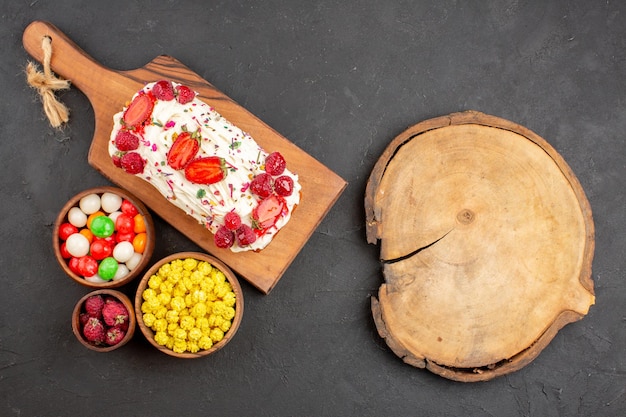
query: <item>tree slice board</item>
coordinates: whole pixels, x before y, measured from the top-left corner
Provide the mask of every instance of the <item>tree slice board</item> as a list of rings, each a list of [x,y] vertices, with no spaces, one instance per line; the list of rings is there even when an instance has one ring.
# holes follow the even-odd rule
[[[239,105],[177,60],[169,56],[159,56],[142,68],[126,71],[118,71],[107,68],[97,62],[52,24],[42,21],[36,21],[27,26],[23,34],[23,44],[27,52],[41,63],[43,59],[42,40],[45,36],[52,38],[51,69],[59,76],[68,80],[86,95],[94,109],[95,117],[95,130],[88,154],[88,163],[111,181],[134,194],[158,215],[202,248],[225,263],[263,293],[268,294],[273,288],[343,191],[347,184],[343,179]],[[279,151],[284,155],[290,169],[299,175],[302,187],[302,198],[290,221],[264,250],[256,252],[235,253],[217,248],[213,242],[213,235],[184,212],[171,204],[151,185],[137,177],[125,173],[113,165],[108,154],[108,142],[113,124],[113,115],[121,110],[134,94],[146,84],[161,79],[168,79],[188,85],[199,93],[199,98],[216,109],[224,117],[249,134],[267,151]]]
[[[379,244],[385,282],[370,304],[378,331],[393,352],[407,363],[457,381],[482,381],[520,369],[534,359],[564,325],[582,318],[595,302],[591,270],[594,247],[594,230],[591,209],[580,184],[562,157],[542,138],[518,124],[474,111],[467,111],[425,121],[408,129],[393,140],[375,165],[367,185],[365,199],[367,241]]]

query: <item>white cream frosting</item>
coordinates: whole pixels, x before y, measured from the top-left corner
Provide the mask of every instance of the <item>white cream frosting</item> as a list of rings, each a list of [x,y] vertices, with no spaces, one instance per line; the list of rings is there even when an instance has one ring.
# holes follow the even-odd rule
[[[154,186],[166,198],[173,204],[195,219],[213,233],[224,223],[223,216],[233,210],[240,215],[243,223],[252,227],[252,212],[261,199],[250,191],[250,183],[255,176],[264,172],[264,161],[268,153],[258,145],[252,137],[224,118],[210,106],[199,99],[197,95],[192,101],[181,106],[175,99],[169,101],[155,100],[150,123],[138,134],[140,141],[138,152],[146,162],[143,172],[137,175]],[[225,160],[228,172],[224,179],[214,184],[204,185],[192,183],[185,178],[184,170],[175,170],[167,165],[167,154],[175,137],[183,131],[184,126],[190,133],[200,129],[201,138],[200,149],[196,157],[217,156]],[[243,247],[236,243],[229,249],[235,252],[263,249],[270,243],[273,237],[289,220],[294,207],[299,203],[301,188],[297,175],[286,169],[282,175],[288,175],[294,180],[293,194],[284,198],[287,209],[274,225],[258,236],[253,244]],[[121,120],[124,110],[114,115],[114,125],[109,143],[109,152],[112,157],[118,151],[115,145],[115,138],[118,132],[123,126]],[[149,83],[133,97],[150,91],[155,83]]]

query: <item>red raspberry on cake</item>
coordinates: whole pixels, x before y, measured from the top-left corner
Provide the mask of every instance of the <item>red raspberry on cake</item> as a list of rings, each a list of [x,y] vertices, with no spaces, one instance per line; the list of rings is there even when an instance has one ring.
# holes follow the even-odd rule
[[[265,171],[269,174],[273,176],[277,176],[282,174],[285,170],[286,166],[286,162],[283,156],[278,152],[272,152],[266,157],[265,164]]]
[[[235,235],[232,230],[231,230],[225,226],[221,226],[217,231],[214,236],[214,241],[217,247],[223,249],[230,248],[234,244],[235,240]]]
[[[119,162],[122,169],[124,169],[127,173],[132,174],[138,174],[143,172],[145,166],[145,162],[139,153],[135,152],[128,152],[121,157]]]
[[[249,226],[243,223],[237,230],[235,234],[237,241],[240,246],[248,246],[256,241],[256,235],[253,229]]]
[[[152,93],[156,99],[167,101],[173,100],[175,98],[175,94],[173,86],[171,82],[166,80],[161,80],[156,82],[152,89]]]
[[[180,104],[186,104],[192,101],[195,97],[195,92],[188,87],[183,85],[176,86],[177,100]]]
[[[136,150],[139,146],[139,138],[130,132],[124,130],[120,130],[115,138],[115,145],[117,149],[124,152],[129,151]]]
[[[224,222],[226,227],[230,230],[234,231],[238,229],[242,223],[241,221],[241,217],[235,212],[228,212],[224,217]]]
[[[271,175],[267,173],[261,173],[254,178],[250,185],[251,192],[257,195],[262,198],[265,198],[271,195],[273,191],[273,180]]]

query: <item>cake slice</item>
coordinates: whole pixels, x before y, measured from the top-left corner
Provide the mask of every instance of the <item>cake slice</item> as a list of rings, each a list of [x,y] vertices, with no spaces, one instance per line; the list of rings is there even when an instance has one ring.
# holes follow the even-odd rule
[[[152,184],[166,199],[202,224],[214,235],[216,246],[236,252],[252,250],[259,251],[266,247],[280,229],[286,225],[300,200],[301,187],[296,174],[287,169],[285,160],[279,152],[267,152],[249,135],[223,117],[209,105],[199,99],[196,93],[186,86],[165,79],[148,84],[134,95],[128,105],[114,116],[114,122],[109,143],[109,152],[114,164],[131,175],[135,175]]]

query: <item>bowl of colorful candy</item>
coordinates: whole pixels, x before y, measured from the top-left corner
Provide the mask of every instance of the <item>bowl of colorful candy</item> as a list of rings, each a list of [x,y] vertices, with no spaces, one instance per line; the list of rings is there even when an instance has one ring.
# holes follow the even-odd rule
[[[72,329],[79,342],[89,349],[100,352],[108,352],[119,348],[126,344],[133,336],[136,326],[136,318],[131,300],[124,294],[116,290],[108,289],[100,289],[87,294],[78,301],[73,311],[72,320]]]
[[[189,359],[207,356],[223,348],[234,336],[241,322],[244,308],[243,294],[239,283],[233,272],[223,263],[217,259],[206,254],[194,252],[182,252],[165,257],[151,267],[144,275],[138,286],[135,298],[135,308],[138,327],[150,343],[163,353],[176,357]]]
[[[141,201],[125,190],[113,187],[104,186],[86,190],[72,197],[61,210],[56,220],[53,231],[53,245],[56,258],[66,274],[79,284],[93,288],[113,288],[121,286],[137,278],[149,263],[154,249],[155,239],[154,224],[148,211]]]

